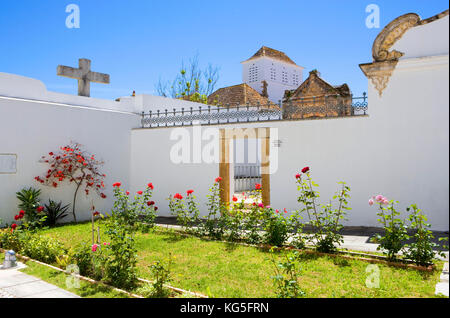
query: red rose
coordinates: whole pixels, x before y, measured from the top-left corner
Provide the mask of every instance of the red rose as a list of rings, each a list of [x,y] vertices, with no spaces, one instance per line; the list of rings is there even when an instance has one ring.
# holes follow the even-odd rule
[[[154,188],[153,184],[152,183],[148,183],[148,187],[153,190]]]
[[[113,184],[113,187],[120,187],[121,185],[121,183],[119,182],[117,182]]]
[[[217,177],[215,180],[216,183],[220,182],[221,180],[222,182],[222,177]]]
[[[158,207],[155,206],[154,209],[156,212],[158,209]]]
[[[24,216],[25,215],[25,211],[24,210],[20,210],[19,213],[20,216]]]
[[[36,210],[39,214],[41,212],[45,209],[44,208],[43,206],[39,206]]]
[[[177,193],[174,195],[175,200],[176,199],[182,200],[183,198],[183,196],[181,194]]]
[[[20,218],[20,216],[19,215],[15,215],[14,219],[17,220],[21,219]]]
[[[17,224],[13,223],[11,226],[12,229],[14,230],[17,226]]]
[[[52,156],[55,154],[53,152],[49,152],[49,155]]]
[[[297,179],[301,178],[301,175],[300,174],[296,174],[295,178]]]
[[[148,201],[147,204],[149,206],[153,205],[156,203],[153,201]]]
[[[309,167],[305,167],[302,169],[302,173],[305,173],[309,171],[311,169]]]
[[[93,216],[97,216],[101,214],[97,211],[96,210],[93,214]]]
[[[255,190],[260,190],[261,188],[261,184],[257,183],[255,185]]]
[[[234,196],[233,196],[232,200],[235,202],[238,201],[238,198]]]
[[[142,195],[143,193],[143,191],[137,191],[138,196],[139,195]]]
[[[189,195],[193,193],[195,191],[193,190],[188,190],[187,193],[187,195]]]
[[[130,194],[129,191],[126,191],[126,194],[129,195]]]
[[[103,193],[100,194],[101,198],[105,199],[106,197],[107,196]]]

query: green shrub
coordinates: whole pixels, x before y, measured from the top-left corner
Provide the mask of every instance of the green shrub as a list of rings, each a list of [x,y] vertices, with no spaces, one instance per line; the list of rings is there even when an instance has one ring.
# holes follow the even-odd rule
[[[72,258],[74,262],[79,268],[80,275],[88,276],[92,277],[94,273],[93,272],[92,255],[91,246],[87,244],[80,244],[73,248],[72,253]]]
[[[292,233],[292,238],[291,245],[299,249],[304,249],[306,246],[306,240],[305,236],[301,235],[303,234],[304,223],[302,222],[303,218],[303,217],[300,212],[301,211],[294,211],[289,217],[289,221],[290,229]],[[285,212],[287,212],[286,209]]]
[[[341,222],[345,219],[346,211],[351,209],[348,205],[348,201],[350,189],[345,182],[339,182],[341,189],[332,197],[337,200],[337,207],[333,207],[332,203],[320,206],[316,203],[316,199],[319,198],[319,194],[314,188],[319,186],[311,179],[309,166],[302,169],[303,175],[299,174],[296,175],[297,182],[300,193],[298,200],[303,206],[300,212],[307,214],[309,221],[306,223],[312,227],[313,234],[311,242],[319,252],[332,253],[337,250],[337,245],[343,244],[343,237],[339,232],[343,227]],[[303,180],[302,176],[307,176]]]
[[[18,206],[21,210],[25,211],[25,220],[28,222],[33,222],[41,218],[40,217],[37,212],[37,209],[40,205],[40,198],[41,190],[30,187],[31,188],[24,188],[20,191],[16,193],[16,197],[20,202]]]
[[[241,228],[245,214],[244,210],[244,201],[237,202],[237,198],[233,197],[233,201],[236,200],[226,211],[224,211],[227,223],[227,234],[226,239],[231,242],[239,241],[241,237],[240,231],[241,233]]]
[[[289,223],[289,219],[285,218],[278,210],[275,211],[271,208],[266,207],[264,210],[264,229],[266,232],[264,237],[265,243],[276,246],[281,246],[284,244],[288,237],[290,227]]]
[[[171,281],[171,269],[173,261],[173,256],[169,253],[169,257],[165,262],[160,260],[153,263],[150,267],[150,269],[154,278],[154,282],[152,285],[152,293],[148,296],[156,298],[164,298],[170,296],[170,290],[164,286],[166,284]]]
[[[137,250],[135,246],[135,240],[129,224],[125,224],[121,222],[122,218],[117,218],[114,213],[112,216],[106,220],[106,233],[111,240],[109,244],[100,247],[100,251],[104,254],[98,259],[101,260],[101,264],[104,271],[103,277],[107,282],[112,284],[117,287],[126,289],[135,287],[137,280],[137,270],[136,266],[137,262]]]
[[[0,231],[0,246],[4,249],[11,249],[22,255],[47,263],[55,263],[57,257],[66,253],[66,251],[62,243],[58,241],[28,230],[22,227],[19,227],[15,230],[5,229]]]
[[[426,215],[423,214],[421,210],[417,208],[417,205],[413,204],[405,210],[409,212],[411,211],[409,218],[410,224],[409,228],[414,232],[413,236],[414,242],[410,244],[405,244],[405,257],[413,261],[419,265],[427,265],[432,264],[437,255],[446,256],[441,252],[436,252],[432,249],[437,249],[439,245],[431,241],[434,237],[431,230],[429,230],[430,224],[426,223],[427,219]]]
[[[67,212],[69,208],[69,204],[62,206],[62,202],[58,202],[58,203],[50,199],[48,204],[44,204],[44,208],[43,212],[47,217],[45,221],[45,225],[52,226],[56,225],[57,221],[67,216],[68,214]]]
[[[222,203],[220,199],[220,189],[219,184],[222,180],[219,176],[216,180],[212,187],[208,190],[211,192],[207,197],[207,204],[208,214],[206,218],[202,224],[201,233],[212,238],[221,240],[225,232],[228,221],[228,217],[226,213],[222,213],[226,211],[226,207]]]
[[[23,245],[19,252],[19,253],[27,256],[33,259],[41,261],[50,264],[55,263],[58,256],[63,255],[66,251],[62,243],[58,241],[48,237],[32,234]]]
[[[397,258],[398,253],[404,248],[404,243],[409,237],[407,233],[407,227],[404,221],[398,217],[401,214],[396,210],[394,205],[399,202],[390,201],[382,195],[372,197],[369,201],[369,206],[377,202],[379,206],[379,210],[377,214],[380,218],[377,220],[383,225],[384,235],[376,234],[375,241],[380,245],[376,248],[381,251],[386,255],[389,260],[393,260]]]
[[[261,209],[255,203],[248,212],[245,212],[244,216],[244,220],[245,238],[246,242],[250,244],[257,244],[261,242],[261,236],[259,232],[261,231],[260,225],[262,217],[261,213]]]
[[[115,201],[111,212],[114,214],[116,219],[120,219],[119,221],[124,224],[129,225],[133,227],[138,226],[139,223],[144,223],[149,227],[153,227],[156,216],[156,208],[153,201],[151,199],[153,191],[153,187],[152,182],[148,184],[145,190],[137,192],[133,199],[130,198],[129,192],[122,189],[121,187],[121,183],[118,182],[113,185]]]
[[[4,229],[0,230],[0,247],[4,249],[11,249],[17,252],[21,251],[24,245],[29,238],[30,234],[31,233],[21,231],[19,230],[12,231],[11,229],[7,228],[8,229]]]
[[[272,263],[274,264],[274,268],[275,274],[272,278],[274,286],[276,290],[276,297],[281,298],[297,298],[305,296],[305,292],[302,291],[298,283],[298,277],[300,273],[299,254],[297,251],[292,252],[284,254],[284,261],[275,261],[273,247],[271,250]]]

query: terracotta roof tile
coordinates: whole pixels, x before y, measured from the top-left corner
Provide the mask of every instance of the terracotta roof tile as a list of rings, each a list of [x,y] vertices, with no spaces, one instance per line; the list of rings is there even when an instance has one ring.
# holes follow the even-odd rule
[[[259,57],[265,56],[285,62],[290,64],[297,65],[297,64],[288,57],[284,52],[277,50],[264,46],[262,46],[253,56],[245,61],[249,61]]]
[[[277,104],[269,101],[268,98],[262,96],[254,89],[247,84],[243,83],[237,85],[221,88],[217,90],[208,97],[208,105],[228,106],[232,107],[248,105],[253,106],[259,105],[264,106],[268,106],[271,108],[280,108]]]

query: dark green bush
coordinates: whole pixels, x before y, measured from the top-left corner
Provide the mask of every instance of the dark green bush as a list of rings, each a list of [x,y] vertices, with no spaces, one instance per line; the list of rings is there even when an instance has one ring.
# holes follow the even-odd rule
[[[28,222],[33,222],[41,218],[40,217],[37,212],[37,209],[40,205],[40,198],[41,190],[30,187],[31,188],[24,188],[20,191],[16,193],[16,197],[20,202],[18,206],[21,210],[25,211],[25,220]]]
[[[49,203],[44,205],[44,211],[43,211],[47,217],[45,221],[45,225],[52,226],[56,225],[57,221],[67,216],[68,214],[67,212],[69,208],[69,204],[63,206],[61,201],[57,203],[49,198]]]

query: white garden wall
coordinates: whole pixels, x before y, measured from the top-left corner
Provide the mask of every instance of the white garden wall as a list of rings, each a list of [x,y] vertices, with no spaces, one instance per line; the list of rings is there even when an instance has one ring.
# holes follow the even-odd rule
[[[51,151],[57,151],[62,146],[73,140],[85,145],[86,150],[95,154],[97,158],[105,161],[103,172],[107,175],[105,182],[108,186],[105,192],[108,198],[104,200],[94,195],[87,198],[81,190],[78,196],[77,205],[78,216],[80,220],[89,218],[90,198],[95,198],[94,202],[99,211],[107,211],[113,205],[111,184],[117,180],[121,180],[125,184],[129,183],[130,147],[130,138],[131,128],[139,127],[140,117],[135,114],[115,111],[96,109],[90,106],[71,106],[54,102],[45,102],[27,99],[38,96],[27,96],[27,92],[32,92],[35,86],[26,84],[34,80],[28,79],[23,81],[21,86],[15,87],[16,93],[26,97],[21,99],[0,96],[0,154],[8,153],[17,155],[17,172],[12,174],[0,174],[0,220],[10,223],[18,211],[17,207],[18,201],[15,197],[15,193],[24,187],[31,186],[42,189],[42,198],[45,202],[49,197],[57,201],[61,200],[65,203],[71,203],[74,191],[74,185],[68,185],[55,189],[42,186],[34,180],[34,176],[43,176],[48,169],[46,165],[38,162],[41,157]],[[92,99],[76,96],[72,96],[71,104]],[[0,73],[0,84],[5,84],[5,75]],[[0,86],[0,91],[6,91],[5,86]],[[64,221],[72,221],[71,217],[67,217]],[[41,86],[44,91],[46,86]]]

